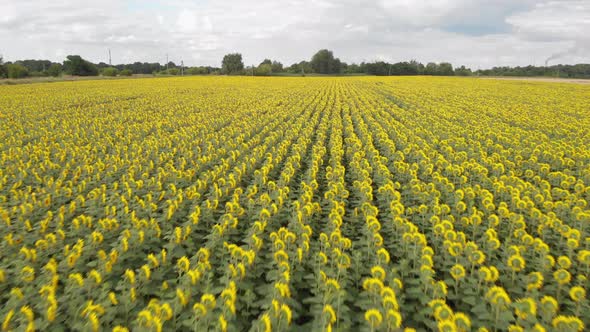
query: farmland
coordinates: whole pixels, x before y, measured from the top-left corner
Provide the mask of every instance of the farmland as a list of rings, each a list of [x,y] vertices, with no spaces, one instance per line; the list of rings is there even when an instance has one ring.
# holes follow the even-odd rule
[[[226,331],[356,331],[437,330],[446,331],[580,331],[590,326],[590,280],[590,85],[426,77],[313,77],[299,78],[193,77],[179,78],[64,82],[0,87],[0,329],[111,331],[143,330]]]

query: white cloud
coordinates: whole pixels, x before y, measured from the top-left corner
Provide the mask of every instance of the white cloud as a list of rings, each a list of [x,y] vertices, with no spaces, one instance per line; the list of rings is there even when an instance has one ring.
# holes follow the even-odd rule
[[[195,65],[218,65],[225,52],[240,51],[247,64],[258,63],[265,58],[277,59],[287,64],[309,58],[319,48],[329,48],[345,62],[371,61],[378,59],[397,61],[416,59],[420,61],[449,61],[457,65],[463,64],[476,68],[503,65],[541,64],[553,54],[560,63],[589,62],[590,39],[584,35],[590,28],[590,2],[583,0],[548,1],[544,0],[436,0],[422,1],[400,0],[371,0],[361,2],[354,0],[256,0],[199,1],[179,0],[153,2],[105,0],[91,1],[56,0],[48,2],[37,0],[0,0],[0,52],[6,59],[43,58],[60,61],[68,54],[79,54],[93,61],[106,61],[106,49],[111,47],[114,62],[154,61],[165,62],[167,52],[172,61]]]

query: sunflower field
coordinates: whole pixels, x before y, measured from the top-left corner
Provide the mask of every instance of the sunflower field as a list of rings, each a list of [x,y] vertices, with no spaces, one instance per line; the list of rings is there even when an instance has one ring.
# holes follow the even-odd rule
[[[301,78],[191,77],[51,83],[0,87],[0,331],[10,331],[410,331],[584,331],[590,324],[590,85],[432,77],[314,77]]]

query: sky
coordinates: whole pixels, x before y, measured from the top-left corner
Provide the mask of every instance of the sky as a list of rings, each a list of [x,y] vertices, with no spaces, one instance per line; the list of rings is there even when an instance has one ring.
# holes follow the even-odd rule
[[[220,66],[223,55],[232,52],[242,53],[245,65],[259,64],[265,58],[275,59],[286,65],[310,59],[317,50],[327,48],[346,63],[381,60],[395,62],[415,59],[424,63],[445,61],[478,69],[509,65],[544,65],[546,58],[550,64],[590,63],[590,0],[361,0],[175,0],[165,1],[113,0],[0,0],[0,52],[6,62],[21,59],[47,59],[61,63],[68,54],[77,54],[93,62],[108,62],[108,49],[111,49],[113,64],[141,61],[165,63],[167,54],[170,61],[191,66],[202,65]]]

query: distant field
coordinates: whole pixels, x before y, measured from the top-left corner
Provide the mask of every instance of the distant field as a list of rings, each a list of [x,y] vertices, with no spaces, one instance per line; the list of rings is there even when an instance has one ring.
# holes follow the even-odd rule
[[[513,80],[425,77],[179,77],[126,80],[95,80],[0,86],[0,320],[3,330],[32,328],[42,331],[171,331],[396,331],[400,330],[483,331],[580,331],[590,326],[590,307],[586,293],[590,288],[590,86]]]

